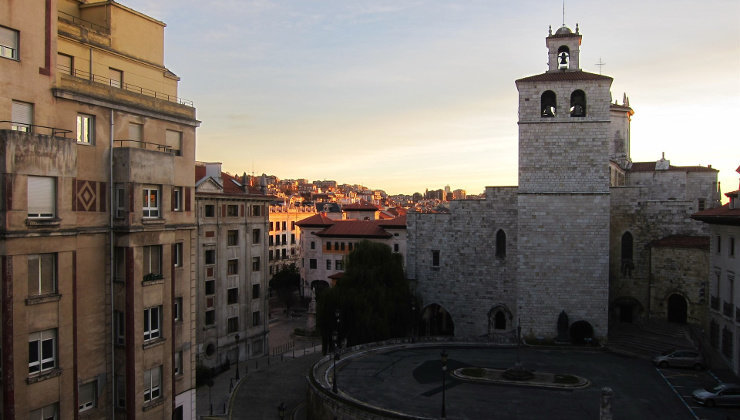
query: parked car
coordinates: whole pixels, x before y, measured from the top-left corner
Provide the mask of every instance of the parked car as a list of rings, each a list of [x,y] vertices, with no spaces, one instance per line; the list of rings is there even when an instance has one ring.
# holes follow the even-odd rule
[[[705,364],[704,359],[699,351],[687,349],[678,349],[663,353],[662,355],[654,357],[652,362],[657,366],[662,368],[669,367],[690,367],[698,370],[704,368]]]
[[[723,405],[724,406],[740,406],[740,385],[724,383],[721,383],[713,387],[709,387],[693,391],[692,395],[694,400],[698,403],[710,407]]]

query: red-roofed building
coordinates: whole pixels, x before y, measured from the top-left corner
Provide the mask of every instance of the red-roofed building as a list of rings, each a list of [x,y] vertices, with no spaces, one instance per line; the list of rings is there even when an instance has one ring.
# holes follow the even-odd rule
[[[206,367],[220,366],[228,361],[233,362],[266,353],[269,349],[268,342],[268,212],[269,202],[273,197],[261,194],[258,187],[250,186],[243,177],[234,176],[221,171],[221,164],[197,162],[195,168],[195,189],[198,245],[195,258],[197,262],[197,362]]]
[[[309,296],[313,289],[335,284],[336,280],[344,270],[344,258],[360,241],[365,240],[387,244],[394,252],[399,253],[405,257],[406,251],[406,215],[400,216],[390,219],[366,220],[349,219],[335,220],[330,218],[323,213],[319,213],[296,223],[301,232],[301,261],[300,268],[302,283],[302,292],[305,296]],[[366,203],[356,205],[350,208],[351,212],[365,213],[369,210],[377,212],[377,207]],[[361,210],[354,210],[355,206]]]
[[[709,209],[695,213],[691,218],[708,224],[710,231],[709,273],[705,280],[708,285],[709,303],[709,323],[705,330],[709,333],[709,344],[728,364],[736,374],[740,374],[740,341],[740,294],[735,282],[740,272],[740,253],[737,248],[740,240],[740,189],[726,194],[730,201],[721,207]],[[736,170],[740,173],[740,167]]]

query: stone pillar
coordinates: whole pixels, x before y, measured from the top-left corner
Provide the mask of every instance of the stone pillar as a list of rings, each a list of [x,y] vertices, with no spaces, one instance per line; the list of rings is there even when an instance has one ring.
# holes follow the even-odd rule
[[[612,403],[613,391],[610,387],[605,387],[601,390],[600,413],[600,420],[613,420],[612,411]]]

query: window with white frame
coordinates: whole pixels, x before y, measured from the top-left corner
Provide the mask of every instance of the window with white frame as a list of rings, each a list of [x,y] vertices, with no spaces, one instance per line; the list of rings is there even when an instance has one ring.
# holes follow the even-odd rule
[[[161,337],[161,322],[162,306],[155,306],[144,310],[144,342],[156,339]]]
[[[27,183],[28,213],[28,218],[40,219],[43,218],[53,218],[55,215],[56,193],[56,179],[52,177],[27,176]]]
[[[174,353],[174,371],[175,375],[179,375],[178,376],[183,374],[183,351],[179,351]]]
[[[116,186],[116,199],[115,208],[116,210],[115,217],[120,218],[125,217],[126,213],[126,188],[122,185]]]
[[[91,115],[83,114],[78,114],[76,128],[77,126],[77,143],[86,144],[90,145],[94,144],[94,139],[95,117]]]
[[[96,407],[97,403],[97,381],[93,381],[91,382],[79,385],[78,402],[79,412],[83,412]]]
[[[182,267],[183,265],[183,243],[179,242],[175,244],[174,245],[174,264],[172,264],[176,267]]]
[[[32,132],[33,116],[33,104],[14,100],[11,105],[11,130],[26,132]]]
[[[143,187],[143,217],[148,218],[156,218],[160,216],[160,201],[159,186],[150,186]]]
[[[151,369],[144,371],[144,403],[148,402],[153,401],[161,397],[161,379],[162,367],[161,365]]]
[[[142,269],[144,273],[144,280],[156,280],[162,278],[161,260],[162,258],[162,245],[143,246],[143,260]]]
[[[39,255],[28,255],[28,296],[35,296],[51,294],[56,293],[56,272],[55,268],[56,254],[41,254]]]
[[[56,359],[57,349],[56,340],[57,334],[55,329],[48,330],[31,333],[29,336],[29,374],[38,374],[52,369],[56,367]]]
[[[115,345],[121,345],[121,346],[125,345],[125,320],[124,313],[120,311],[114,311],[114,325]]]
[[[183,188],[181,187],[173,187],[172,201],[172,207],[173,211],[178,211],[178,212],[183,210]]]
[[[30,420],[55,420],[59,419],[58,403],[54,403],[39,409],[31,411],[29,417]]]
[[[16,60],[19,60],[19,31],[5,27],[0,26],[0,57]]]

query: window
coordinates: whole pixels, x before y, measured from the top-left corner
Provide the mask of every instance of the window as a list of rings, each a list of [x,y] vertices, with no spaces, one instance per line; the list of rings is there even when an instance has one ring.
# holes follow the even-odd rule
[[[282,230],[286,230],[286,221],[282,221]]]
[[[698,201],[698,211],[702,211],[705,210],[706,206],[706,200],[702,198],[699,198]]]
[[[230,217],[238,217],[238,206],[236,205],[227,205],[227,216]]]
[[[29,335],[29,374],[38,374],[53,369],[56,365],[56,329],[42,331],[33,333]]]
[[[130,122],[128,127],[129,129],[129,140],[133,140],[139,142],[143,140],[143,124],[136,123]],[[135,143],[134,146],[140,147],[139,143]]]
[[[315,241],[311,241],[310,244],[310,249],[315,249]]]
[[[143,279],[146,281],[155,280],[163,278],[161,268],[162,246],[158,245],[152,246],[143,246],[143,260],[142,269],[145,274]]]
[[[346,243],[342,242],[340,244],[340,250],[343,251],[345,250],[345,244]],[[335,245],[336,247],[336,242]]]
[[[282,244],[285,245],[287,244],[287,236],[288,235],[284,234],[282,236]]]
[[[144,402],[149,402],[155,400],[161,396],[161,375],[162,367],[161,365],[157,367],[149,370],[144,371]]]
[[[205,324],[206,326],[210,326],[215,324],[215,310],[209,310],[205,312]]]
[[[118,186],[116,189],[116,211],[115,215],[117,218],[121,218],[125,217],[126,213],[126,189],[122,186]]]
[[[310,259],[309,262],[309,268],[312,269],[316,269],[317,267],[317,260],[315,259]]]
[[[174,264],[173,262],[174,267],[182,267],[183,265],[183,243],[179,242],[181,243],[175,243],[174,246]]]
[[[291,230],[295,230],[296,221],[295,223],[295,221],[291,221]]]
[[[395,243],[393,245],[393,252],[398,253],[399,251],[399,244]]]
[[[172,194],[172,210],[179,212],[183,210],[183,191],[182,187],[173,187]]]
[[[57,68],[62,74],[75,75],[74,66],[74,60],[73,56],[61,53],[57,53]]]
[[[261,212],[262,206],[258,205],[253,205],[252,208],[252,216],[261,216],[262,210]]]
[[[716,238],[716,240],[717,254],[721,254],[721,248],[722,243],[721,236],[718,235]]]
[[[332,265],[332,261],[329,259],[327,259],[326,262],[326,269],[329,270],[331,269]]]
[[[205,217],[215,217],[215,206],[213,205],[205,205],[204,208]]]
[[[268,235],[268,238],[269,246],[273,246],[274,244],[274,240],[272,235]]]
[[[46,177],[28,176],[27,180],[28,208],[28,218],[53,218],[55,215],[56,193],[56,179],[52,177]]]
[[[97,406],[97,381],[93,381],[79,386],[79,393],[78,397],[79,405],[79,412],[86,411]]]
[[[91,115],[82,114],[78,114],[76,128],[77,126],[77,143],[86,144],[90,145],[94,144],[94,139],[95,117]]]
[[[271,261],[273,260],[274,251],[273,250],[269,250],[268,256],[268,260]],[[272,270],[272,267],[271,268]]]
[[[116,376],[115,387],[115,400],[117,408],[126,408],[125,390],[125,378],[122,376]]]
[[[332,247],[332,246],[331,242],[327,242],[326,245],[326,249],[327,251],[331,251]]]
[[[56,292],[56,282],[55,280],[56,272],[55,268],[56,254],[42,254],[40,255],[32,255],[28,256],[28,296],[34,296],[51,294]]]
[[[273,231],[274,229],[273,222],[269,222],[269,231]]]
[[[286,249],[282,249],[281,251],[282,257],[282,259],[285,259],[286,257]]]
[[[148,218],[155,218],[160,216],[159,210],[160,206],[159,187],[155,186],[144,186],[143,189],[143,217]]]
[[[125,345],[125,317],[123,312],[119,311],[114,311],[114,326],[115,344],[121,346]]]
[[[109,68],[109,72],[110,84],[112,87],[121,88],[123,84],[123,71],[112,68]]]
[[[343,270],[343,261],[341,260],[335,260],[335,270]]]
[[[260,286],[259,284],[255,284],[253,285],[252,286],[252,299],[258,299],[260,296]]]
[[[253,240],[253,244],[259,244],[261,241],[261,230],[259,229],[254,229],[252,230]]]
[[[334,242],[334,250],[340,250],[340,247],[339,242]]]
[[[227,304],[237,304],[238,302],[238,288],[231,288],[227,290]]]
[[[275,245],[281,245],[280,239],[280,235],[275,235]]]
[[[58,402],[39,409],[31,411],[29,418],[32,420],[59,420]]]
[[[259,326],[260,322],[260,312],[258,311],[254,311],[253,314],[252,325],[255,326]]]
[[[205,264],[207,265],[211,265],[215,264],[215,250],[206,250],[205,253]]]
[[[19,60],[19,32],[15,30],[8,28],[4,27],[0,27],[0,56],[8,59]]]
[[[348,250],[351,251],[353,250],[353,243],[349,242],[351,243],[348,243]]]
[[[432,253],[432,267],[439,267],[440,265],[440,251],[438,250],[433,250]]]
[[[296,241],[295,234],[291,234],[291,243],[292,245],[296,244]]]
[[[178,322],[183,320],[182,316],[183,316],[182,312],[183,308],[183,298],[181,297],[177,297],[174,299],[173,308],[173,318],[175,322]]]
[[[550,90],[546,90],[541,96],[541,117],[548,118],[555,117],[556,113],[557,106],[556,99],[556,94]]]
[[[205,281],[205,294],[208,295],[214,295],[215,293],[215,281],[211,280],[207,280],[209,281]]]
[[[252,271],[260,271],[260,257],[253,257],[252,260]]]
[[[586,96],[583,90],[576,90],[571,94],[570,105],[570,117],[586,117]]]
[[[227,318],[227,333],[233,333],[238,332],[238,317]]]
[[[155,306],[144,310],[144,342],[156,339],[161,337],[161,322],[162,306]]]
[[[183,351],[179,351],[174,353],[174,371],[175,375],[179,376],[183,374]]]
[[[500,229],[496,235],[496,245],[495,256],[499,258],[506,258],[506,235],[504,231]]]
[[[234,275],[238,274],[238,260],[236,259],[232,259],[227,261],[227,274],[230,275]]]
[[[166,130],[165,140],[170,152],[171,152],[176,156],[181,156],[182,142],[182,133],[178,131]]]
[[[238,230],[229,230],[227,233],[227,245],[230,246],[234,246],[238,245]]]

